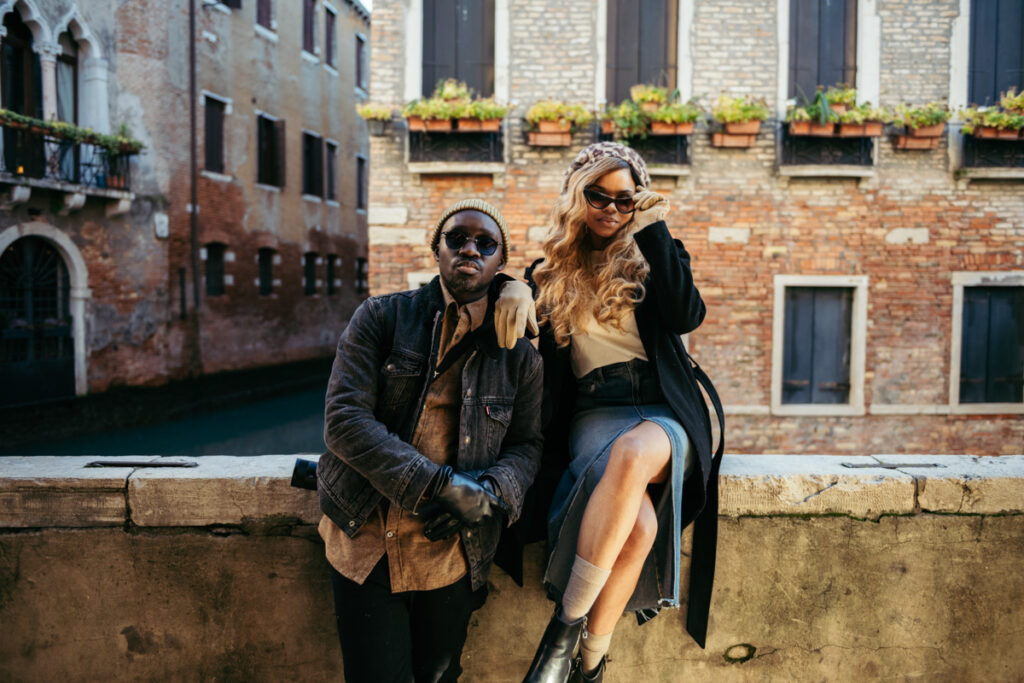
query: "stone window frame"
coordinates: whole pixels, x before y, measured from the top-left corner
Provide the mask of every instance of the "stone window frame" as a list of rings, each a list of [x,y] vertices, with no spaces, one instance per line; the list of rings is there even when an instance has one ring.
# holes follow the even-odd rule
[[[959,403],[959,392],[960,360],[962,344],[963,312],[963,299],[965,287],[979,286],[996,287],[1000,286],[1013,287],[1024,287],[1024,270],[1016,271],[953,271],[951,281],[953,291],[950,339],[949,392],[948,411],[952,414],[1024,414],[1024,403]]]
[[[771,414],[789,416],[862,416],[866,414],[864,395],[867,319],[867,305],[869,277],[865,275],[774,275],[774,298],[772,320],[771,379]],[[785,321],[785,295],[787,287],[844,287],[853,289],[853,296],[850,347],[850,391],[848,404],[782,404],[783,352]]]

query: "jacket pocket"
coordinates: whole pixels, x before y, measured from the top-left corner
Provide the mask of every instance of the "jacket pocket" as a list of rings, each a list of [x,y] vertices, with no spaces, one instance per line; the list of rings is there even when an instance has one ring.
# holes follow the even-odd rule
[[[492,461],[496,458],[500,451],[502,443],[512,418],[513,408],[512,403],[498,403],[490,402],[483,405],[485,415],[487,452]]]
[[[393,406],[417,400],[425,358],[421,355],[399,349],[394,349],[384,362],[380,372],[380,387],[378,397],[378,404],[384,406]]]

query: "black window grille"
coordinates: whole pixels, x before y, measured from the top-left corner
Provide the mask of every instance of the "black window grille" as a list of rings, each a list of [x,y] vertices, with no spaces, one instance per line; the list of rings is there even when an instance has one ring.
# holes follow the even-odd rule
[[[270,248],[260,248],[258,251],[258,271],[259,293],[262,296],[270,296],[273,292],[273,263],[275,254],[275,250]]]
[[[843,82],[854,86],[856,76],[857,0],[790,0],[789,97],[812,100],[818,85],[828,86]]]
[[[852,311],[853,289],[846,287],[787,287],[785,293],[782,404],[843,404],[849,402]]]
[[[961,361],[959,383],[959,403],[1024,403],[1024,287],[979,287],[964,287],[961,347]]]
[[[445,133],[435,134],[416,132],[409,132],[409,160],[414,162],[429,161],[473,162],[503,162],[503,136],[500,131],[479,133],[473,132],[450,134]]]
[[[307,252],[303,258],[303,273],[304,295],[311,296],[317,294],[316,275],[316,263],[318,258],[318,254],[314,252]]]
[[[981,106],[999,104],[999,96],[1012,88],[1019,92],[1024,91],[1024,3],[1019,0],[972,0],[970,12],[969,102]]]
[[[224,130],[225,102],[209,97],[204,97],[204,123],[205,169],[212,172],[223,173],[224,169]]]
[[[320,136],[308,133],[303,133],[303,194],[323,197],[324,192],[323,173],[323,145]]]
[[[677,1],[671,0],[608,0],[607,15],[607,42],[606,99],[610,102],[617,102],[629,98],[629,90],[632,85],[640,83],[652,83],[674,89],[676,83],[677,61]]]
[[[823,137],[790,135],[786,126],[781,127],[782,145],[781,164],[786,165],[803,165],[807,164],[828,165],[848,165],[873,166],[874,138],[862,137]]]
[[[206,254],[205,267],[205,284],[207,296],[220,296],[225,294],[225,244],[213,242],[205,245]]]
[[[424,96],[430,96],[438,81],[448,78],[454,78],[464,82],[480,95],[487,96],[494,93],[494,31],[495,25],[494,0],[423,0],[423,30],[422,85]]]

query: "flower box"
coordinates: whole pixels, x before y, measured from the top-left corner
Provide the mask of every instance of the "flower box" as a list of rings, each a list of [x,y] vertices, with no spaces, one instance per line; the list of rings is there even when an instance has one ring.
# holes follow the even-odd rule
[[[755,135],[759,132],[761,124],[761,120],[749,120],[751,121],[733,122],[728,122],[724,123],[725,133],[732,135]]]
[[[426,130],[425,120],[418,116],[410,116],[407,118],[408,128],[410,132],[421,132]]]
[[[809,135],[811,123],[808,121],[792,121],[788,123],[789,129],[789,134],[794,136]]]
[[[611,135],[614,131],[614,120],[601,120],[601,133],[605,135]]]
[[[656,102],[649,101],[641,103],[641,107],[642,111],[650,113],[656,111],[661,107],[660,103]]]
[[[941,137],[936,136],[930,137],[924,137],[909,135],[896,135],[894,142],[896,149],[937,149]]]
[[[1016,140],[1020,138],[1020,131],[1012,129],[998,129],[996,139],[1001,140]]]
[[[483,132],[495,132],[500,131],[502,119],[488,119],[480,121],[480,130]]]
[[[864,135],[867,137],[879,137],[882,135],[883,127],[883,123],[879,121],[869,121],[864,124]]]
[[[672,135],[676,135],[676,125],[677,124],[659,121],[652,121],[650,124],[650,134],[658,136]]]
[[[692,122],[678,123],[675,124],[675,131],[676,135],[688,135],[692,134],[696,123]]]
[[[756,134],[739,134],[723,133],[719,132],[712,135],[712,146],[717,147],[746,148],[752,147],[755,143],[756,138]]]
[[[528,134],[528,145],[533,146],[564,147],[570,146],[572,137],[570,132],[553,132],[531,131]]]
[[[837,135],[840,137],[865,137],[865,127],[863,124],[845,123],[840,123],[839,126]]]
[[[450,132],[452,129],[452,119],[425,119],[424,122],[427,132]]]
[[[471,132],[479,132],[481,129],[481,120],[474,118],[458,118],[456,121],[456,128],[458,131]]]
[[[807,134],[811,136],[827,137],[831,137],[834,135],[835,125],[834,123],[827,123],[823,124],[815,122],[810,122],[809,130]]]
[[[909,131],[910,136],[914,137],[937,138],[941,136],[945,127],[945,122],[933,125],[916,128],[910,128]]]
[[[834,113],[838,114],[842,114],[848,112],[848,105],[844,103],[833,103],[829,102],[829,107]]]
[[[537,122],[537,132],[542,133],[568,133],[571,129],[571,122],[568,120],[561,119],[559,120],[541,120]]]

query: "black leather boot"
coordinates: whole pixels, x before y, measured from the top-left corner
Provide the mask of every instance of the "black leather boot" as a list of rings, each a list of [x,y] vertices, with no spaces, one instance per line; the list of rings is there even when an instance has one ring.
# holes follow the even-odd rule
[[[585,616],[571,622],[565,621],[559,605],[552,617],[543,635],[530,668],[522,683],[567,683],[572,666],[574,653],[578,644],[585,621]]]
[[[568,683],[603,683],[603,674],[605,669],[606,657],[603,657],[599,666],[594,672],[588,675],[583,672],[582,667],[582,660],[577,659]]]

